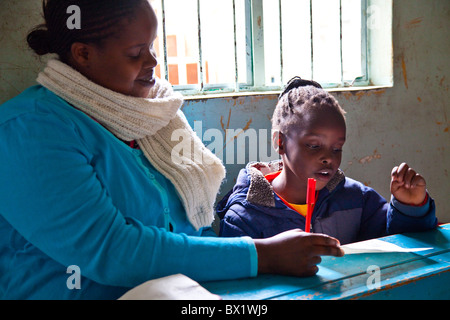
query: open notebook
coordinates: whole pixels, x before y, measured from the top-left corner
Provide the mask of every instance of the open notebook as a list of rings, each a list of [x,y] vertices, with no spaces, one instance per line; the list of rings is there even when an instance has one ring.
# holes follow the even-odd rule
[[[186,276],[181,274],[177,274],[148,281],[126,292],[119,300],[220,300],[221,298],[217,295],[211,293],[201,286],[198,283]]]
[[[350,254],[373,253],[378,253],[399,252],[415,252],[428,250],[433,248],[404,248],[389,242],[384,241],[377,239],[373,239],[371,240],[364,241],[343,245],[340,247],[344,250],[345,254]]]

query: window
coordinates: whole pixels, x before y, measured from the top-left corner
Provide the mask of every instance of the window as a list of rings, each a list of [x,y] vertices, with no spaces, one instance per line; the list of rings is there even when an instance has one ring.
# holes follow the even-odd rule
[[[373,84],[370,74],[370,38],[380,33],[369,29],[376,12],[380,21],[386,16],[386,11],[381,12],[390,1],[384,0],[149,0],[159,17],[159,26],[158,37],[155,44],[159,62],[156,72],[158,76],[169,80],[176,90],[180,90],[187,94],[194,94],[216,92],[230,92],[279,90],[293,76],[316,80],[327,88],[343,87]]]

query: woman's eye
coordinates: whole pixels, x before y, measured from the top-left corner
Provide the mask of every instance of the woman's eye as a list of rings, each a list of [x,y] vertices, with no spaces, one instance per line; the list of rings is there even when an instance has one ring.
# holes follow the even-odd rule
[[[307,144],[307,147],[311,149],[317,149],[321,147],[319,145],[311,144]]]
[[[130,58],[134,59],[138,59],[140,57],[141,53],[141,51],[134,51],[136,52],[132,52],[127,56]]]

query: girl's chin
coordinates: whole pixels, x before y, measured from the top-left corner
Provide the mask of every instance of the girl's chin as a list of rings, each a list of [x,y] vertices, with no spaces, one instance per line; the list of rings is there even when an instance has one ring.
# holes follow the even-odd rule
[[[328,182],[319,180],[316,179],[316,191],[320,191],[321,190],[326,186]]]

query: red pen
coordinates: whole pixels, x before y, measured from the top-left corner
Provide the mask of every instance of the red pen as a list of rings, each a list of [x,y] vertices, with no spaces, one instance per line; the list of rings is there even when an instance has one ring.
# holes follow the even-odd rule
[[[316,184],[316,180],[312,178],[308,178],[307,193],[307,198],[306,196],[307,204],[307,211],[305,227],[305,232],[310,232],[311,222],[311,218],[314,208],[315,204]]]

